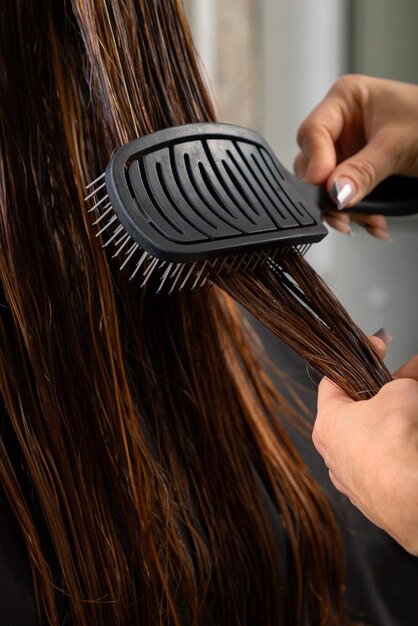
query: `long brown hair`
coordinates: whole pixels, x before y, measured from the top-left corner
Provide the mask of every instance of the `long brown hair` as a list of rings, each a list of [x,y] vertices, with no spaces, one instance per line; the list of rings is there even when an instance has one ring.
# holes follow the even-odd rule
[[[84,185],[103,171],[114,149],[133,138],[166,126],[215,119],[201,78],[180,0],[7,0],[0,5],[0,278],[3,289],[0,332],[0,386],[9,435],[0,439],[0,480],[28,550],[40,620],[42,624],[86,626],[121,625],[188,625],[300,624],[307,614],[309,624],[348,624],[344,603],[344,567],[337,529],[329,506],[286,436],[279,417],[292,412],[266,376],[231,298],[216,287],[170,297],[156,296],[152,287],[139,293],[105,256],[91,230],[82,202]],[[243,303],[319,369],[354,394],[367,390],[372,393],[390,377],[360,332],[300,256],[289,251],[275,268],[261,267],[256,276],[234,275],[218,279],[222,288]],[[272,501],[286,541],[279,545],[265,501]]]

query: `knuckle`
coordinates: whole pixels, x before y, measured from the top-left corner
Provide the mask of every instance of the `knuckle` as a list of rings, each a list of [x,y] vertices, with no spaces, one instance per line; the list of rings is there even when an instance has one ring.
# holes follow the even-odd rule
[[[406,423],[410,418],[413,425],[416,426],[418,419],[416,407],[418,403],[418,382],[412,379],[406,378],[398,379],[386,384],[375,397],[382,401],[386,413],[401,414]],[[410,407],[414,407],[411,412]]]
[[[406,169],[406,165],[408,158],[408,149],[409,141],[401,124],[389,124],[376,132],[375,143],[380,147],[380,157],[386,171],[391,174],[401,173]]]
[[[320,425],[321,421],[318,416],[316,423],[315,421],[315,424],[312,433],[312,440],[315,447],[319,452],[322,448],[321,427]]]
[[[362,83],[364,79],[364,76],[360,74],[350,73],[342,76],[337,80],[333,87],[336,91],[340,93],[344,93],[348,90],[349,91],[356,90]]]
[[[326,449],[331,437],[330,426],[330,412],[324,409],[317,413],[315,422],[313,427],[312,434],[312,440],[314,445],[319,452],[323,455]]]
[[[315,131],[316,127],[315,123],[310,116],[301,124],[298,130],[297,135],[297,142],[300,148],[304,150],[312,135]]]
[[[307,163],[305,155],[301,152],[295,157],[293,164],[293,168],[296,174],[296,175],[301,176],[303,175],[306,169]]]
[[[402,174],[410,176],[417,176],[418,172],[418,146],[412,134],[403,137],[403,141],[399,141],[399,137],[403,135],[398,131],[396,139],[393,139],[390,145],[394,147],[394,154],[393,158],[395,167],[393,167],[394,173]],[[405,129],[399,129],[402,131]]]
[[[394,392],[394,389],[396,381],[391,381],[383,386],[379,391],[376,396],[376,398],[378,398],[382,400],[386,400],[389,398],[391,398]]]
[[[371,336],[370,338],[369,336],[369,342],[371,343],[372,347],[377,354],[381,358],[386,355],[387,347],[384,341],[379,337],[375,336]]]
[[[324,111],[320,115],[318,112],[314,112],[311,116],[304,121],[300,127],[297,134],[297,142],[304,155],[308,158],[314,154],[318,147],[322,145],[323,140],[327,138],[327,134],[328,120],[324,116]]]
[[[418,387],[418,383],[412,379],[406,378],[393,381],[389,384],[396,393],[400,395],[409,393],[410,392],[414,392]]]
[[[335,84],[332,91],[339,97],[343,99],[344,101],[358,104],[367,102],[370,86],[370,77],[360,74],[346,74],[339,79]]]
[[[355,175],[357,180],[361,180],[364,186],[369,189],[375,186],[376,182],[378,178],[378,173],[375,164],[371,161],[367,159],[363,158],[357,158],[349,164]]]
[[[355,73],[349,73],[345,74],[339,78],[336,84],[341,86],[344,85],[350,85],[354,83],[357,83],[360,77],[360,75]]]

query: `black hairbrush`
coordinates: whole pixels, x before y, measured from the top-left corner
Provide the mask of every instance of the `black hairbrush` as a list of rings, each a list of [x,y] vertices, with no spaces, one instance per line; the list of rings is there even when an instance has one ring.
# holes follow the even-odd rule
[[[104,235],[104,249],[113,244],[116,249],[113,256],[122,259],[121,269],[131,266],[131,279],[142,274],[142,287],[156,271],[162,272],[158,292],[167,284],[171,292],[188,284],[193,288],[203,285],[211,273],[241,269],[252,272],[258,264],[273,258],[282,247],[295,247],[303,254],[310,245],[323,239],[328,231],[320,220],[321,213],[337,209],[323,187],[304,183],[284,168],[264,139],[254,131],[230,125],[209,123],[187,125],[163,130],[133,141],[119,149],[112,158],[105,172],[88,186],[91,191],[85,200],[93,203],[89,211],[97,213],[93,224],[100,228],[96,236]],[[394,176],[383,183],[353,209],[356,213],[394,215],[406,215],[418,212],[418,180]]]

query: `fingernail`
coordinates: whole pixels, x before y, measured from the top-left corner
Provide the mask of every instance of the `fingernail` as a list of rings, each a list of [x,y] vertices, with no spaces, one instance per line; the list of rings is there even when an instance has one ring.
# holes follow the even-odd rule
[[[336,218],[329,216],[325,215],[325,221],[332,227],[336,230],[350,236],[354,236],[354,234],[350,226],[344,222]]]
[[[393,243],[393,240],[390,234],[387,230],[380,229],[375,227],[367,227],[368,232],[375,237],[384,241]]]
[[[331,196],[336,202],[338,209],[341,210],[345,208],[356,193],[356,189],[353,181],[345,177],[342,177],[334,181],[331,192]]]
[[[387,347],[389,344],[393,339],[393,338],[384,327],[383,327],[373,334],[375,335],[374,336],[379,338],[380,339],[384,342]]]

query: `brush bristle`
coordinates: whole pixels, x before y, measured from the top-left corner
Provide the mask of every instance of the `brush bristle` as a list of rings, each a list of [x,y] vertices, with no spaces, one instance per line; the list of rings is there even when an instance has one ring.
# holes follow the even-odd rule
[[[113,249],[112,259],[119,259],[119,270],[131,271],[129,280],[139,279],[141,288],[147,284],[151,278],[159,274],[159,283],[157,287],[157,293],[166,292],[170,295],[175,291],[180,291],[187,287],[193,290],[212,284],[211,278],[221,273],[230,273],[231,271],[254,272],[258,266],[267,262],[271,268],[279,249],[273,249],[258,251],[252,251],[239,255],[196,261],[191,263],[178,263],[161,260],[147,252],[136,243],[122,225],[109,200],[104,179],[104,173],[86,187],[89,193],[85,200],[88,207],[88,212],[93,214],[92,226],[97,228],[96,237],[100,237],[103,249]],[[302,254],[306,253],[310,245],[292,247]],[[281,248],[281,254],[285,253],[286,248]]]

